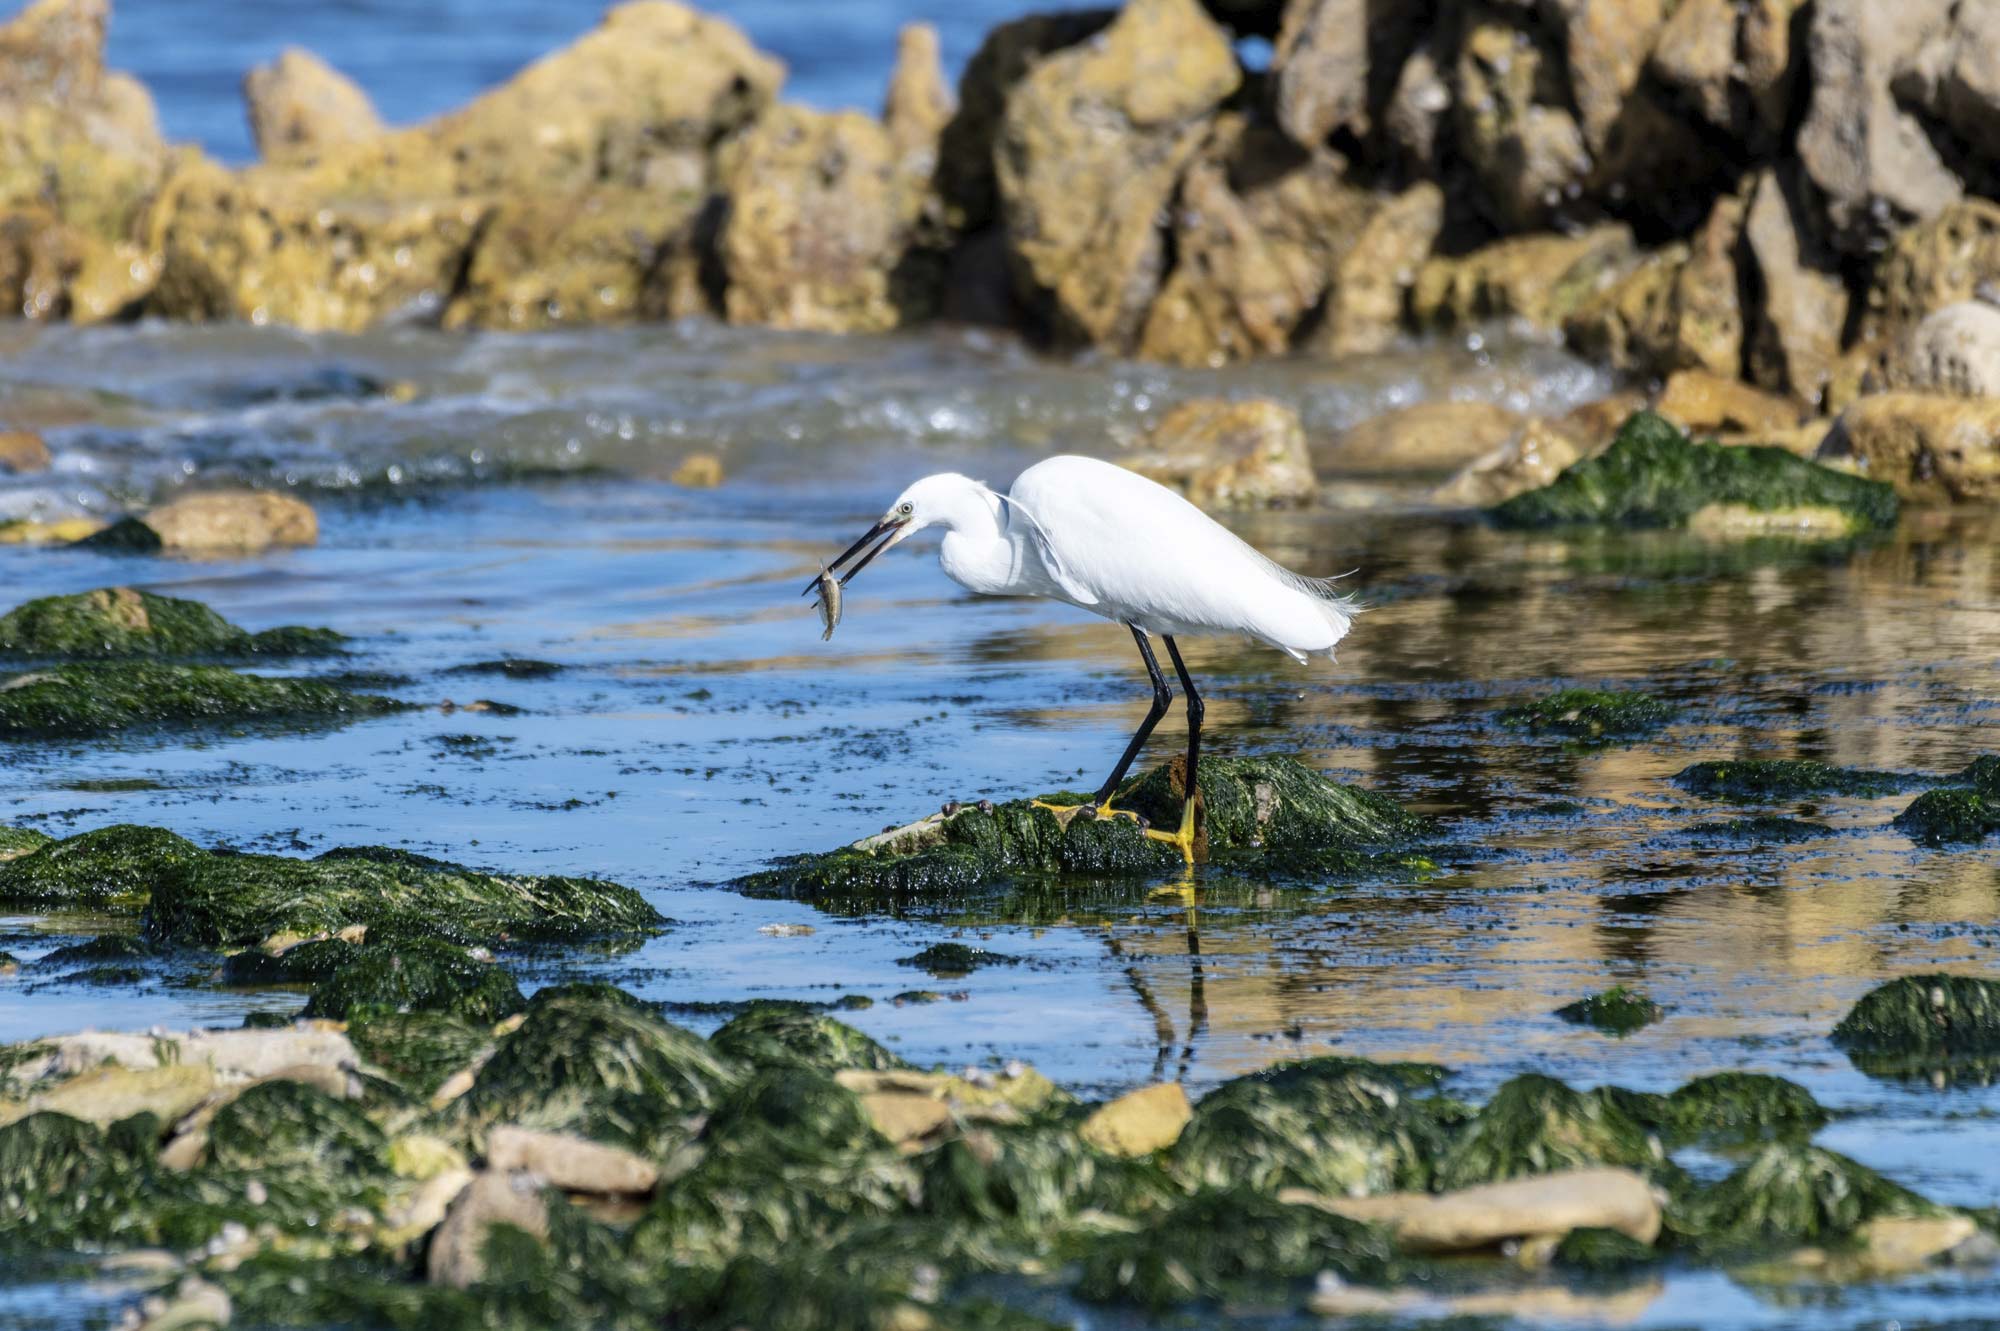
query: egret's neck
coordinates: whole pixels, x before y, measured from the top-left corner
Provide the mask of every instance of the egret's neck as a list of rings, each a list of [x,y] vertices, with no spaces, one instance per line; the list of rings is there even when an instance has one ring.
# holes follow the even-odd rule
[[[1007,530],[1001,497],[985,487],[969,488],[952,497],[934,521],[945,530],[939,561],[946,574],[975,593],[1000,594],[1016,590],[1021,561]]]

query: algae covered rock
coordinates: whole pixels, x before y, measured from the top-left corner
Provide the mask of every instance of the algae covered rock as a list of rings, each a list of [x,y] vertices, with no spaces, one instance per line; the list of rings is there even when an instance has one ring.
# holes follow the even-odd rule
[[[846,1069],[877,1071],[906,1067],[904,1061],[869,1037],[830,1017],[782,1004],[760,1002],[724,1025],[710,1037],[710,1043],[727,1058],[759,1067],[801,1067],[830,1073]]]
[[[1578,1092],[1550,1078],[1529,1073],[1506,1082],[1457,1135],[1436,1163],[1434,1187],[1449,1190],[1533,1175],[1600,1165],[1623,1166],[1656,1179],[1674,1179],[1678,1172],[1647,1125],[1618,1105],[1616,1097],[1593,1092]]]
[[[207,854],[185,839],[161,829],[119,824],[55,841],[44,840],[28,852],[0,861],[0,903],[40,910],[122,907],[133,910],[142,905],[160,876]]]
[[[1761,515],[1823,513],[1837,515],[1841,526],[1853,533],[1893,525],[1899,502],[1889,486],[1822,467],[1778,448],[1722,445],[1692,441],[1660,415],[1642,411],[1629,418],[1607,451],[1572,466],[1547,487],[1511,498],[1489,511],[1496,523],[1509,529],[1586,525],[1642,527],[1686,527],[1704,510],[1742,510]]]
[[[1665,1097],[1663,1123],[1676,1140],[1692,1140],[1707,1137],[1743,1139],[1763,1137],[1806,1138],[1829,1121],[1829,1115],[1803,1087],[1773,1075],[1742,1072],[1724,1072],[1694,1079]]]
[[[1572,1024],[1587,1025],[1614,1035],[1626,1035],[1662,1019],[1666,1011],[1645,994],[1618,985],[1563,1006],[1554,1012],[1558,1018]]]
[[[1823,1244],[1848,1239],[1864,1222],[1883,1216],[1936,1215],[1938,1208],[1845,1156],[1807,1145],[1776,1144],[1768,1146],[1724,1179],[1700,1190],[1669,1214],[1669,1223],[1684,1241],[1699,1250],[1714,1252],[1800,1244]]]
[[[406,704],[315,680],[248,675],[218,666],[194,666],[141,661],[54,665],[0,679],[0,739],[86,738],[146,727],[231,726],[259,722],[329,724],[401,710]]]
[[[1830,1037],[1863,1071],[1876,1075],[1921,1075],[1963,1061],[1982,1065],[2000,1063],[2000,981],[1970,976],[1935,974],[1903,977],[1868,992],[1837,1024]]]
[[[355,1048],[368,1064],[408,1091],[416,1099],[429,1099],[448,1079],[472,1067],[494,1046],[492,1027],[437,1012],[398,1013],[371,1006],[354,1015],[348,1022],[348,1034]]]
[[[254,633],[243,630],[200,602],[167,597],[127,587],[111,587],[78,594],[45,597],[27,602],[0,617],[0,655],[30,657],[125,657],[129,656],[229,658],[263,655],[317,655],[339,651],[345,639],[333,630],[289,627]]]
[[[1906,785],[1908,779],[1889,772],[1842,768],[1814,760],[1788,759],[1748,759],[1699,762],[1681,770],[1672,780],[1683,789],[1702,797],[1740,801],[1781,800],[1813,795],[1872,797],[1890,793]]]
[[[272,1080],[251,1086],[217,1111],[209,1126],[209,1155],[221,1167],[249,1170],[292,1167],[327,1173],[380,1173],[386,1169],[389,1143],[382,1130],[354,1104],[332,1098],[319,1089],[296,1080]]]
[[[425,939],[396,943],[379,942],[362,948],[347,964],[338,967],[315,988],[301,1016],[347,1020],[370,1011],[438,1011],[489,1024],[519,1011],[525,1004],[511,975],[492,962],[477,960],[462,948]]]
[[[1654,729],[1672,719],[1677,710],[1670,704],[1646,694],[1628,691],[1568,688],[1532,702],[1504,709],[1498,716],[1503,725],[1539,732],[1548,732],[1593,740],[1608,735],[1633,735]]]
[[[963,805],[833,852],[799,857],[738,880],[734,886],[749,893],[823,900],[943,899],[1015,874],[1087,873],[1103,875],[1139,875],[1172,870],[1182,863],[1176,847],[1146,837],[1131,817],[1092,819],[1085,815],[1058,815],[1026,799],[993,806]],[[1356,870],[1372,865],[1376,854],[1406,845],[1430,831],[1430,824],[1387,797],[1336,783],[1290,759],[1210,759],[1202,764],[1203,839],[1212,857],[1260,852],[1269,866]],[[1174,826],[1181,816],[1180,763],[1178,759],[1126,784],[1114,804],[1159,826]],[[1049,799],[1073,804],[1078,797],[1060,794]]]
[[[1952,778],[1953,784],[1925,792],[1895,818],[1894,825],[1914,839],[1932,845],[1977,841],[2000,829],[2000,759],[1989,755],[1974,761]]]

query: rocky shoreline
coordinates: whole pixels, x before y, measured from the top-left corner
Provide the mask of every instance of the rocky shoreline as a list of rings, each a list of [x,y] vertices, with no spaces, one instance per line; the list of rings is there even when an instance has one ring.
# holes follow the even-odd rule
[[[340,72],[297,50],[245,77],[245,99],[263,160],[235,171],[161,139],[146,89],[102,65],[106,0],[36,0],[0,37],[0,300],[30,319],[225,319],[344,331],[409,320],[462,328],[537,328],[702,316],[785,329],[870,333],[938,320],[1003,324],[1042,344],[1206,366],[1258,355],[1355,356],[1409,334],[1514,319],[1643,381],[1666,381],[1662,408],[1684,427],[1856,459],[1914,499],[1993,495],[2000,314],[1976,298],[2000,277],[1995,151],[2000,30],[1979,8],[1930,0],[1890,17],[1865,0],[1559,0],[1534,6],[1449,0],[1386,7],[1333,0],[1134,0],[1120,10],[1038,15],[995,27],[952,90],[928,28],[905,31],[879,117],[782,103],[783,68],[727,22],[663,0],[615,5],[596,29],[457,111],[409,128],[389,128]],[[1516,456],[1565,435],[1572,453],[1603,445],[1601,430],[1511,431]],[[1243,38],[1275,39],[1269,69],[1245,67]]]

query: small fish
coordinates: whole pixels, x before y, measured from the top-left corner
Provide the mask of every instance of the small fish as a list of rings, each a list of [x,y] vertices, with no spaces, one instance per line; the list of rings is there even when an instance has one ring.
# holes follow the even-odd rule
[[[824,630],[821,641],[830,640],[841,619],[843,594],[840,582],[834,578],[826,567],[822,565],[822,570],[818,580],[818,595],[816,604]]]

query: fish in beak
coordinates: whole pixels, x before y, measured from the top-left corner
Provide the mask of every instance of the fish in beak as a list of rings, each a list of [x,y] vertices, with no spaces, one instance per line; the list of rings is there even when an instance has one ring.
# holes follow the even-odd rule
[[[875,542],[839,579],[839,585],[843,587],[876,557],[911,533],[911,519],[907,516],[893,514],[879,521],[837,558],[825,566],[825,573],[837,571],[851,559]],[[801,596],[815,593],[819,589],[821,575],[816,575],[801,592]]]

